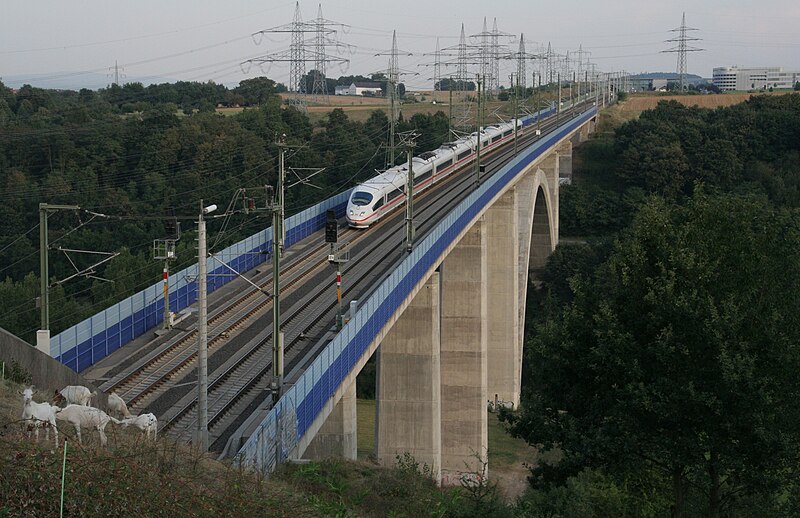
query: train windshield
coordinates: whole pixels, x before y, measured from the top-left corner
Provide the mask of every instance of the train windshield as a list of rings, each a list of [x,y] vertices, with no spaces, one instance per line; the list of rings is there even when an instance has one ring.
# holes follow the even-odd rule
[[[351,200],[352,203],[357,206],[365,206],[370,204],[373,199],[373,195],[367,192],[362,191],[358,191],[353,194]]]

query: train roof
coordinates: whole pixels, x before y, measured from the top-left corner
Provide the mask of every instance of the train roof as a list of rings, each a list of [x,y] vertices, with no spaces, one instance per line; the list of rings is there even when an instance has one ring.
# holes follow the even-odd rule
[[[397,189],[402,189],[407,180],[407,168],[405,163],[403,166],[396,166],[389,169],[368,180],[359,186],[359,188],[364,187],[378,191],[383,191],[387,186],[391,186]]]

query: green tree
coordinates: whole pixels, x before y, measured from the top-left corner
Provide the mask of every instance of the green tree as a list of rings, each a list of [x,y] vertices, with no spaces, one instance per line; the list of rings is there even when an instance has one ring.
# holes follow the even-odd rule
[[[241,81],[237,87],[233,89],[233,92],[241,96],[243,100],[244,105],[251,106],[260,105],[267,102],[272,98],[276,96],[276,86],[274,81],[265,77],[255,77],[257,78],[248,79]]]
[[[526,364],[531,371],[520,414],[511,418],[513,433],[546,450],[560,448],[564,457],[557,466],[542,465],[532,470],[536,483],[564,481],[586,467],[602,469],[620,479],[633,477],[650,481],[652,491],[667,479],[672,487],[673,516],[682,516],[688,498],[703,498],[700,514],[715,517],[735,509],[740,495],[765,495],[770,498],[783,494],[797,471],[800,436],[800,415],[796,403],[800,394],[800,349],[800,220],[797,213],[771,208],[763,200],[733,196],[707,197],[700,192],[681,208],[654,198],[643,207],[630,229],[592,279],[573,278],[571,284],[575,299],[558,318],[540,326],[526,353]]]

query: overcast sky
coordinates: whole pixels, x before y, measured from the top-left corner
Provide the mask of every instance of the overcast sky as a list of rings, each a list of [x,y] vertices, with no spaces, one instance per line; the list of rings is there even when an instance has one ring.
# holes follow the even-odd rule
[[[402,77],[410,88],[430,87],[431,68],[418,65],[431,62],[438,35],[442,49],[457,44],[461,22],[468,35],[480,33],[486,16],[489,30],[495,17],[500,31],[524,36],[529,53],[550,41],[555,51],[576,53],[579,45],[591,53],[591,59],[602,71],[675,71],[677,55],[660,53],[672,45],[663,41],[676,35],[668,31],[680,25],[682,11],[686,11],[687,25],[700,29],[690,34],[703,40],[693,44],[706,50],[688,55],[688,71],[709,78],[715,65],[778,66],[800,70],[800,0],[706,0],[662,2],[621,0],[611,2],[566,0],[541,2],[532,0],[407,0],[401,1],[333,0],[322,2],[323,17],[352,26],[338,32],[339,41],[355,45],[354,53],[343,56],[351,61],[348,68],[330,64],[327,76],[371,73],[387,67],[389,57],[374,54],[391,49],[391,30],[397,30],[400,49],[414,54],[400,57],[400,67],[420,75]],[[238,63],[253,57],[289,48],[290,34],[273,34],[256,44],[250,34],[292,21],[295,3],[272,0],[142,0],[122,2],[117,0],[34,0],[26,2],[3,1],[0,10],[0,78],[25,78],[42,87],[58,87],[84,80],[96,87],[105,86],[110,68],[118,61],[124,80],[209,80],[234,85],[244,78],[265,75],[281,82],[288,83],[288,63],[276,64],[261,71],[257,66],[243,72]],[[300,3],[304,21],[316,18],[318,4],[307,1]],[[502,76],[506,78],[513,65],[504,62]]]

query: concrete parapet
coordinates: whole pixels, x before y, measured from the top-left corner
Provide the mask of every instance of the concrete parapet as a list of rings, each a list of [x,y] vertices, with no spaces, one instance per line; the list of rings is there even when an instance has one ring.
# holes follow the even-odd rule
[[[62,364],[47,354],[5,330],[0,329],[0,361],[6,362],[5,368],[7,375],[12,363],[16,362],[31,375],[32,382],[38,389],[52,393],[55,389],[59,390],[68,385],[83,385],[94,391],[97,387],[68,367]],[[107,407],[107,395],[98,390],[96,398],[92,400],[92,404],[104,409]]]

